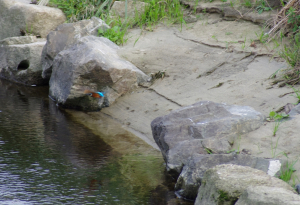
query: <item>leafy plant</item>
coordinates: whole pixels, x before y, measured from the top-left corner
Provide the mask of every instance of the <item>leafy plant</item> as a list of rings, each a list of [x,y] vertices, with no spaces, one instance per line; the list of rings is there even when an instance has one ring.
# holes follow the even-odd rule
[[[256,33],[255,31],[255,33],[259,40],[262,44],[266,43],[269,37],[269,35],[264,32],[264,29],[262,29],[261,33]]]
[[[298,30],[299,30],[300,26],[299,27],[300,21],[300,14],[299,16],[296,12],[296,9],[292,7],[290,7],[287,13],[288,19],[288,24],[292,25],[292,31],[295,32]]]
[[[118,45],[122,45],[128,40],[124,38],[125,32],[126,34],[126,29],[122,29],[122,27],[118,25],[116,25],[111,28],[104,31],[105,30],[100,29],[98,30],[98,34],[102,36],[107,38]]]
[[[285,59],[288,64],[292,67],[295,67],[299,65],[300,57],[300,34],[296,34],[293,39],[293,41],[292,39],[289,46],[287,46],[285,45],[283,50],[279,53],[281,57]]]
[[[284,118],[288,118],[289,116],[288,114],[282,113],[276,113],[275,111],[271,111],[269,114],[269,117],[266,119],[269,121],[279,121],[283,119]]]
[[[251,8],[252,7],[252,3],[251,0],[245,0],[243,4],[245,7]]]
[[[270,7],[269,6],[266,2],[265,0],[260,0],[258,1],[257,2],[258,6],[256,8],[257,12],[260,14],[264,11],[269,11],[273,9]]]

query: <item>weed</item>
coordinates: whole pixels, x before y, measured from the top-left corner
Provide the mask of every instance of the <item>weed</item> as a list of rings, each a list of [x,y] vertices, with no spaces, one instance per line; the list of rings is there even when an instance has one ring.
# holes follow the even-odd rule
[[[285,45],[283,50],[279,53],[280,56],[285,59],[288,64],[293,68],[299,65],[300,57],[300,34],[296,34],[293,40],[292,39],[289,46],[287,46]]]
[[[289,85],[293,90],[296,96],[294,97],[298,98],[298,102],[300,102],[300,91],[294,88],[293,86]]]
[[[286,22],[292,26],[292,31],[295,32],[300,29],[300,25],[299,27],[300,21],[300,14],[299,16],[296,12],[296,9],[292,7],[290,8],[289,8],[287,16],[288,16],[288,22]]]
[[[212,154],[213,153],[211,149],[207,148],[204,148],[208,154]]]
[[[230,1],[230,5],[233,9],[234,7],[234,2],[232,1]]]
[[[271,111],[269,114],[269,118],[268,116],[267,121],[279,121],[283,119],[284,118],[288,118],[289,116],[288,114],[282,113],[276,113],[275,111]]]
[[[233,33],[231,32],[226,32],[225,35],[231,35]]]
[[[199,1],[199,0],[196,0],[194,8],[194,12],[196,15],[196,11]]]
[[[99,0],[84,0],[86,1],[78,0],[67,0],[69,1],[61,0],[50,0],[50,5],[55,5],[62,10],[65,14],[69,22],[74,22],[85,19],[89,19],[90,18],[96,14],[98,10],[98,9],[103,2],[104,0],[103,1]],[[95,16],[99,16],[100,14],[98,13],[99,14]]]
[[[269,37],[269,35],[264,32],[264,30],[263,28],[260,34],[259,32],[259,34],[255,32],[255,33],[259,40],[262,44],[266,43]]]
[[[259,0],[258,2],[257,0],[257,5],[256,9],[259,14],[260,14],[264,11],[271,11],[272,9],[273,8],[269,7],[265,0]]]
[[[236,152],[238,155],[240,152],[240,145],[241,137],[240,134],[237,140],[238,140],[238,145],[237,149],[233,149],[226,152],[229,153]]]
[[[279,178],[284,181],[287,182],[289,182],[292,177],[293,172],[295,172],[296,171],[294,167],[294,166],[298,160],[298,159],[292,162],[291,163],[287,162],[287,169],[284,171],[281,169]]]
[[[243,4],[245,7],[251,8],[252,7],[252,3],[251,0],[245,0]]]
[[[214,34],[211,38],[212,38],[218,42],[218,40]]]
[[[246,36],[242,44],[242,49],[245,49],[246,43]]]
[[[277,132],[279,128],[279,125],[282,123],[280,121],[276,121],[274,125],[273,134],[274,138],[275,137]],[[277,140],[276,144],[276,148],[277,148],[278,140]]]
[[[272,158],[274,158],[281,154],[283,154],[283,152],[281,152],[277,154],[276,155],[278,144],[278,142],[280,137],[277,138],[275,146],[273,146],[273,136],[271,136],[271,154]]]

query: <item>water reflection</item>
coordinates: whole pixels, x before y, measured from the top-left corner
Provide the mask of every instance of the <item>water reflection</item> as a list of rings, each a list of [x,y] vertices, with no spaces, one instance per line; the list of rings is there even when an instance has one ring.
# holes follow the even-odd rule
[[[27,87],[10,83],[0,79],[0,200],[0,204],[118,204],[130,205],[139,204],[189,204],[176,198],[168,180],[160,178],[168,176],[162,173],[164,169],[160,158],[136,155],[122,155],[113,149],[100,138],[82,125],[71,120],[67,113],[57,107],[48,97],[48,87]]]

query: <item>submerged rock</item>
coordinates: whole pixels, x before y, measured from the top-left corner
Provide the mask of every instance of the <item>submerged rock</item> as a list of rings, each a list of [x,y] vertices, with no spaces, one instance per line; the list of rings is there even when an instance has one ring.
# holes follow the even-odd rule
[[[119,97],[124,94],[137,87],[138,84],[147,80],[148,76],[141,71],[128,61],[122,59],[117,55],[116,51],[119,47],[109,40],[103,37],[87,36],[81,38],[75,43],[62,51],[56,56],[53,62],[53,70],[49,84],[50,88],[50,96],[60,104],[66,107],[92,111],[95,110],[100,110],[103,106],[108,106],[112,103]],[[96,91],[100,91],[105,93],[105,97],[100,99],[87,96],[83,91],[89,89]]]
[[[22,37],[15,37],[7,38],[1,41],[0,42],[0,77],[15,82],[27,85],[42,85],[48,83],[48,81],[44,80],[41,75],[42,71],[41,58],[41,53],[43,48],[45,44],[45,39],[38,39],[33,36],[24,36]]]

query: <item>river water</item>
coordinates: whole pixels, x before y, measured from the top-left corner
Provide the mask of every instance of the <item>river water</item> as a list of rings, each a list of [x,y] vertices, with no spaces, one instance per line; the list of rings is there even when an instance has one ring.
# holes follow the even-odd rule
[[[4,80],[0,80],[0,204],[97,204],[122,205],[149,204],[153,205],[194,204],[176,198],[173,190],[174,182],[164,171],[164,164],[161,156],[156,154],[130,153],[119,152],[116,148],[109,145],[103,139],[111,139],[115,136],[99,136],[72,118],[68,112],[56,106],[55,102],[48,98],[48,87],[28,87],[14,84]],[[117,137],[126,138],[126,133]],[[131,147],[127,145],[127,150]]]

